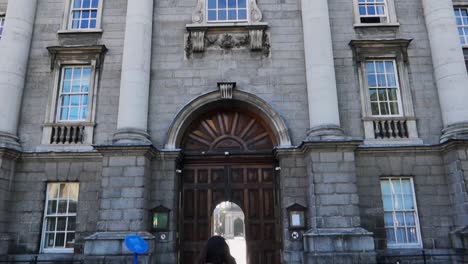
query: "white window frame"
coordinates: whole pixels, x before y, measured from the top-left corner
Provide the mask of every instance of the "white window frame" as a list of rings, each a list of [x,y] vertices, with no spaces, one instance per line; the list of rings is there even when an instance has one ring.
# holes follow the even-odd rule
[[[63,214],[55,213],[57,214],[48,214],[48,204],[50,199],[49,194],[50,188],[55,184],[59,184],[58,187],[60,190],[60,185],[77,184],[78,189],[77,200],[77,207],[78,209],[79,193],[79,183],[75,182],[51,182],[47,184],[46,191],[46,196],[44,209],[43,220],[43,224],[41,236],[41,244],[40,248],[41,253],[74,253],[74,248],[58,247],[51,247],[53,248],[46,247],[46,238],[48,219],[55,217],[67,217],[65,226],[65,230],[64,245],[66,245],[66,233],[75,233],[75,242],[76,240],[76,227],[77,225],[75,221],[75,231],[68,232],[68,217],[75,217],[76,222],[77,212],[73,213],[68,213],[70,197],[67,197],[66,202],[67,200],[67,212]],[[57,233],[57,229],[58,221],[55,221],[55,233]],[[59,198],[56,200],[59,201],[61,199]],[[58,208],[58,201],[57,205]]]
[[[364,85],[367,89],[367,98],[366,103],[367,101],[370,116],[375,117],[403,117],[403,109],[401,97],[400,80],[399,78],[397,62],[395,58],[368,58],[364,61],[363,72],[364,77],[363,79]],[[369,74],[367,71],[367,63],[372,62],[385,62],[390,60],[393,64],[395,76],[397,95],[398,110],[399,114],[395,115],[390,114],[388,115],[382,115],[380,110],[378,115],[373,114],[372,112],[370,94],[370,89],[390,89],[387,87],[370,87],[368,82],[368,78]],[[387,76],[387,71],[383,73]],[[387,99],[386,103],[388,103],[388,95]],[[380,109],[380,105],[379,108]]]
[[[387,181],[398,180],[401,182],[401,180],[409,180],[411,185],[413,203],[415,208],[412,210],[403,210],[405,209],[397,210],[394,209],[385,211],[383,206],[383,212],[392,212],[393,216],[397,212],[401,212],[405,213],[409,212],[413,212],[415,220],[416,235],[418,242],[416,243],[407,243],[389,244],[387,239],[387,248],[422,248],[422,239],[420,227],[418,209],[417,207],[416,194],[414,186],[414,182],[412,177],[380,177],[380,187],[383,181]],[[383,202],[383,193],[381,193],[382,204]],[[395,224],[394,222],[393,229],[396,228]],[[392,198],[392,208],[394,203]],[[387,228],[385,225],[385,235]],[[404,228],[407,228],[405,222]],[[396,233],[395,236],[396,239]]]
[[[468,6],[455,6],[454,9],[454,16],[455,16],[458,33],[459,39],[460,39],[460,43],[462,46],[463,47],[468,47],[468,33],[465,34],[465,30],[468,31],[468,22],[466,23],[463,22],[463,17],[458,17],[455,13],[457,10],[461,12],[463,10],[465,10],[467,13],[467,18],[468,16]],[[462,23],[461,25],[457,23],[457,19],[460,18]],[[463,32],[463,34],[460,34],[460,28]],[[462,43],[462,37],[463,39],[465,43]]]
[[[101,68],[107,48],[102,45],[97,45],[93,46],[87,46],[67,47],[57,46],[47,47],[51,57],[51,64],[52,76],[49,88],[49,97],[44,120],[42,140],[38,150],[62,149],[92,149],[93,140],[96,115],[97,97],[98,93]],[[85,120],[60,120],[59,111],[61,102],[59,102],[62,85],[62,76],[64,67],[72,67],[74,66],[87,66],[91,67],[90,83],[88,93],[88,106],[87,115]],[[79,126],[83,131],[84,138],[75,138],[76,134],[67,135],[72,142],[75,139],[79,139],[79,143],[66,143],[58,146],[55,141],[61,138],[54,138],[54,131],[61,127],[71,132]]]
[[[206,19],[207,23],[211,24],[211,23],[215,24],[216,23],[246,23],[250,21],[249,14],[249,2],[248,0],[244,0],[246,1],[246,19],[242,19],[230,20],[229,19],[223,20],[215,19],[217,20],[209,20],[208,17],[208,12],[213,9],[209,9],[208,0],[206,0],[206,10],[205,8]],[[216,0],[216,9],[214,9],[216,11],[217,17],[218,18],[219,11],[218,4],[218,0]],[[238,10],[239,8],[237,7],[236,10],[237,16],[238,14]],[[238,1],[240,0],[236,0],[236,3],[237,5],[238,6]],[[228,8],[226,5],[226,10],[227,12]],[[228,18],[228,14],[226,14],[227,16]],[[225,0],[227,1],[229,0]]]
[[[369,15],[361,16],[359,10],[359,6],[363,4],[358,2],[360,1],[358,0],[353,0],[354,17],[355,19],[354,26],[357,27],[363,27],[386,26],[399,26],[397,19],[394,0],[384,0],[384,2],[385,16],[375,15],[367,16]],[[366,17],[380,17],[381,19],[380,23],[367,23],[361,22],[361,18],[365,18]],[[369,3],[367,4],[371,4],[373,3]]]
[[[4,28],[6,17],[4,13],[0,12],[0,41],[2,37],[4,32],[5,26]]]
[[[99,0],[97,11],[96,26],[95,28],[85,28],[87,29],[81,28],[73,29],[72,26],[72,22],[73,18],[72,14],[73,10],[73,4],[74,0],[65,0],[65,9],[61,30],[57,33],[77,33],[84,32],[82,33],[97,32],[102,32],[102,22],[103,2],[106,0]]]
[[[61,67],[61,71],[59,80],[60,84],[59,85],[57,102],[56,107],[56,122],[59,123],[83,122],[91,122],[89,117],[91,105],[89,99],[92,98],[92,91],[94,87],[92,89],[92,85],[94,82],[94,66],[87,64],[84,65],[78,64],[76,65],[65,65]],[[84,95],[84,94],[88,95],[88,102],[86,114],[87,112],[86,119],[69,120],[71,119],[61,119],[61,112],[62,104],[61,102],[63,94],[63,90],[65,71],[67,69],[73,69],[80,68],[83,70],[85,67],[90,69],[90,77],[88,85],[88,92],[86,93],[81,92],[77,93],[64,93],[67,95]],[[80,104],[78,109],[83,109],[82,104]],[[72,89],[72,87],[69,88]],[[74,80],[76,79],[71,79]]]

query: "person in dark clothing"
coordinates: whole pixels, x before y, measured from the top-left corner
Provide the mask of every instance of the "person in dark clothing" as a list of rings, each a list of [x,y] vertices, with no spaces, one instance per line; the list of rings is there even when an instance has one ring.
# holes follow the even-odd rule
[[[230,252],[229,247],[224,238],[220,236],[212,236],[206,243],[204,247],[199,256],[197,264],[236,264],[235,259],[231,256]]]

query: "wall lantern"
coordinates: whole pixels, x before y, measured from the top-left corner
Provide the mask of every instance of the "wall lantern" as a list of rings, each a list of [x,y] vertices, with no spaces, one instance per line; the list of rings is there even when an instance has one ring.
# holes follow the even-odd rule
[[[306,229],[306,214],[307,208],[303,206],[296,203],[287,208],[288,216],[289,228],[290,230],[299,229]]]
[[[296,241],[300,241],[302,238],[303,234],[307,227],[307,218],[306,216],[307,208],[303,206],[296,203],[287,208],[289,228],[289,235],[291,240]]]
[[[170,212],[171,210],[167,208],[162,206],[158,206],[151,210],[151,227],[153,232],[160,232],[169,231],[170,216]]]

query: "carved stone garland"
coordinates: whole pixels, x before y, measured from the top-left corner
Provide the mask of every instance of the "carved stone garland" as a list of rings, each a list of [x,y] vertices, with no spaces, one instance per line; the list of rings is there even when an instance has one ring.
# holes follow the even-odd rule
[[[261,51],[265,56],[269,56],[270,50],[270,40],[267,32],[268,24],[261,22],[262,18],[262,13],[257,4],[257,0],[248,0],[249,22],[243,22],[209,23],[206,18],[206,0],[198,0],[195,11],[192,16],[192,24],[186,25],[188,33],[186,37],[186,57],[188,58],[194,53],[202,53],[206,48],[217,49],[227,49],[225,50],[248,48],[253,51]]]

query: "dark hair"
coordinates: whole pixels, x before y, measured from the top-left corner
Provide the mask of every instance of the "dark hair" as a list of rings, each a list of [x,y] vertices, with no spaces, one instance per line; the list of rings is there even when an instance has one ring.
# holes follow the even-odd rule
[[[220,236],[212,236],[206,243],[198,259],[198,264],[212,263],[213,264],[236,264],[235,259],[231,256],[230,252],[229,247],[224,238]]]

